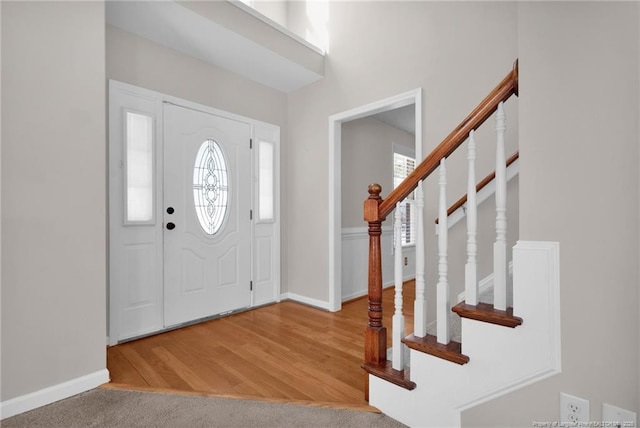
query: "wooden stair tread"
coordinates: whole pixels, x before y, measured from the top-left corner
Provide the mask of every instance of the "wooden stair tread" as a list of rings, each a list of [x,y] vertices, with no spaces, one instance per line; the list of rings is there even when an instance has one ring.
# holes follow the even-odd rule
[[[416,350],[444,359],[461,365],[465,364],[469,361],[469,357],[461,353],[461,343],[455,341],[451,341],[445,345],[438,343],[436,336],[428,335],[422,338],[417,337],[412,334],[403,339],[402,342],[412,349]]]
[[[452,308],[452,311],[462,317],[499,325],[513,328],[522,324],[523,320],[519,317],[513,316],[513,308],[509,308],[505,311],[495,309],[492,304],[482,303],[474,306],[467,304],[463,301]]]
[[[408,390],[412,390],[416,388],[416,384],[410,380],[409,369],[407,366],[404,370],[396,370],[392,368],[392,362],[388,360],[381,364],[370,364],[365,363],[362,367],[368,373],[393,383]]]

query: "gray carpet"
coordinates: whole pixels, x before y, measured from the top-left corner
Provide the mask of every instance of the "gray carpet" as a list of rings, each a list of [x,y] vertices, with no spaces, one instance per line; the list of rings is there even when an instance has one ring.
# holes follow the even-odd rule
[[[86,427],[298,427],[404,427],[400,423],[382,414],[349,410],[222,398],[216,398],[106,389],[95,389],[70,398],[3,420],[0,424],[3,428],[24,427],[53,427],[57,428]]]

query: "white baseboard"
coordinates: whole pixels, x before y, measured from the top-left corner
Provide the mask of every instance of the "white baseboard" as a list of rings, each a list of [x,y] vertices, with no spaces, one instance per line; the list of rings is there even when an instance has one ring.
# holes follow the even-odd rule
[[[349,301],[367,295],[368,291],[365,289],[358,291],[342,297],[342,302]]]
[[[342,302],[352,300],[364,296],[368,294],[368,289],[363,289],[342,297]],[[383,289],[394,286],[396,282],[392,281],[388,281],[383,284]],[[415,279],[414,275],[408,275],[403,278],[404,282]]]
[[[49,387],[5,401],[0,402],[0,419],[4,419],[27,411],[32,410],[92,389],[102,384],[109,382],[110,378],[108,370],[105,369]]]
[[[330,306],[329,302],[311,298],[288,292],[289,293],[281,293],[281,300],[290,300],[294,301],[315,307],[325,310],[330,311]]]
[[[325,310],[331,311],[329,302],[324,301],[303,296],[295,293],[288,292],[280,294],[280,300],[290,300],[294,301],[315,307]],[[367,294],[367,289],[363,289],[342,297],[342,301],[351,300],[363,296]],[[383,284],[383,289],[394,285],[394,281],[389,281]],[[410,275],[402,279],[404,281],[414,279],[414,275]]]

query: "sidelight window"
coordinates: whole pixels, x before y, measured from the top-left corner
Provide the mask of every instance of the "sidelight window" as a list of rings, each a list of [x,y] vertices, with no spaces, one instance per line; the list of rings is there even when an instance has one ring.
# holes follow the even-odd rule
[[[267,141],[259,141],[258,148],[258,212],[260,221],[273,221],[274,217],[274,143]]]
[[[126,135],[125,144],[125,188],[126,194],[125,224],[153,224],[154,219],[153,176],[154,172],[153,163],[154,156],[153,149],[153,117],[139,113],[125,112]]]

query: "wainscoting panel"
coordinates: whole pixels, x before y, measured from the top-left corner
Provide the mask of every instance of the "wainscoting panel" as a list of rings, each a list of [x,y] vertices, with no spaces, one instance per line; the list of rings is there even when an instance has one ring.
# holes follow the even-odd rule
[[[350,300],[367,294],[367,284],[369,239],[367,227],[357,227],[355,228],[342,228],[342,301]],[[393,230],[389,227],[385,227],[381,236],[383,283],[384,287],[392,286],[394,281],[393,260]],[[415,247],[405,247],[402,252],[407,259],[407,264],[403,268],[404,281],[415,278]]]

